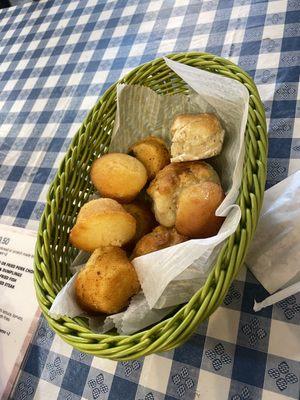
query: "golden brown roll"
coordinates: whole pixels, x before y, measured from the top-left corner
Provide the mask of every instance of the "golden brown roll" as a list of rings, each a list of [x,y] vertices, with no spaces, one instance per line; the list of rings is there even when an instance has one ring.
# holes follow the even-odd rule
[[[220,184],[219,178],[215,170],[207,163],[200,161],[192,161],[190,162],[172,163],[168,165],[158,173],[155,179],[151,182],[147,191],[153,201],[153,207],[156,219],[162,225],[169,227],[175,226],[176,218],[177,202],[181,191],[185,188],[207,181]]]
[[[134,244],[142,237],[151,231],[157,223],[151,210],[147,205],[137,201],[129,204],[124,204],[125,210],[135,218],[136,222],[136,231],[135,235],[129,244]]]
[[[172,162],[196,160],[206,159],[218,155],[221,151],[224,139],[224,131],[219,120],[215,114],[202,113],[204,114],[184,114],[176,116],[171,129],[172,143],[171,148]]]
[[[121,246],[128,242],[134,237],[136,229],[136,222],[134,217],[125,211],[123,207],[114,200],[103,198],[92,200],[84,205],[80,210],[75,224],[70,233],[69,240],[77,248],[87,251],[92,251],[101,246],[106,246],[110,245],[117,246]]]
[[[175,228],[167,228],[163,226],[158,226],[151,232],[141,238],[138,242],[135,247],[131,259],[135,258],[158,250],[178,244],[188,240],[187,237],[178,233]]]
[[[149,136],[136,143],[130,147],[129,152],[133,154],[138,160],[142,162],[146,169],[149,179],[153,179],[157,173],[159,171],[170,162],[170,155],[165,143],[162,139],[154,136]]]
[[[224,218],[215,216],[215,211],[224,199],[224,193],[220,185],[213,182],[203,182],[203,183],[191,186],[183,189],[178,198],[175,226],[178,231],[179,232],[192,238],[205,238],[213,236],[217,234],[223,222]]]
[[[134,199],[147,182],[147,172],[143,164],[138,160],[136,158],[126,154],[118,153],[110,153],[101,157],[93,162],[90,175],[93,183],[96,188],[102,196],[111,198],[117,200],[122,203],[129,203]]]
[[[140,286],[136,272],[133,266],[129,261],[124,251],[118,247],[109,246],[99,248],[95,250],[89,259],[86,265],[78,274],[75,283],[75,293],[78,304],[85,310],[89,312],[96,312],[108,314],[118,313],[127,306],[131,297],[139,292]]]

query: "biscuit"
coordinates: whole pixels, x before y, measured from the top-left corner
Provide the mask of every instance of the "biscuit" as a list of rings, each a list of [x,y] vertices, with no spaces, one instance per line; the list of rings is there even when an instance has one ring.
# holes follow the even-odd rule
[[[225,132],[217,116],[213,114],[205,113],[200,114],[182,114],[175,117],[171,130],[172,142],[171,148],[172,162],[196,160],[207,159],[220,154],[223,144]]]

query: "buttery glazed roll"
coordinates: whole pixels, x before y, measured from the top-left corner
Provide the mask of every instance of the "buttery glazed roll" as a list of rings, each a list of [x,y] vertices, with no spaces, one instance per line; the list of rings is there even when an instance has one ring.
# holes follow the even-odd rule
[[[175,226],[177,203],[179,194],[184,188],[208,181],[220,184],[219,178],[215,170],[207,163],[200,161],[193,161],[191,162],[171,163],[158,173],[155,179],[151,183],[147,191],[153,201],[153,208],[157,221],[162,225],[169,227]]]
[[[181,243],[187,240],[187,237],[178,233],[175,228],[167,228],[163,226],[158,226],[151,232],[141,238],[136,245],[131,258],[139,257],[140,256],[168,247]]]
[[[147,181],[147,172],[143,164],[138,160],[130,155],[119,153],[110,153],[101,157],[93,162],[90,175],[93,183],[96,188],[102,196],[111,198],[123,203],[129,203],[136,197]]]
[[[172,162],[196,160],[206,159],[218,155],[221,151],[224,139],[224,131],[219,120],[216,115],[207,113],[201,114],[184,114],[176,116],[171,129],[172,142],[171,149]]]
[[[128,305],[130,298],[140,290],[140,286],[136,272],[133,266],[129,261],[124,250],[117,247],[110,246],[99,248],[95,250],[89,259],[86,265],[78,274],[75,283],[75,293],[78,304],[85,310],[89,312],[96,312],[108,314],[118,313]]]
[[[123,207],[114,200],[103,198],[92,200],[84,205],[80,210],[75,224],[70,233],[69,240],[77,248],[90,252],[101,246],[106,246],[110,245],[117,246],[121,246],[127,243],[134,237],[136,229],[136,221],[134,217],[125,211]]]
[[[153,179],[158,172],[170,162],[170,155],[165,143],[162,139],[154,136],[149,136],[139,141],[130,147],[129,152],[133,154],[146,168],[149,179]]]
[[[175,226],[178,231],[179,232],[192,238],[205,238],[213,236],[217,234],[223,222],[224,218],[215,216],[215,211],[224,199],[224,193],[220,185],[212,182],[203,182],[203,183],[184,188],[179,195],[177,203],[177,208]]]

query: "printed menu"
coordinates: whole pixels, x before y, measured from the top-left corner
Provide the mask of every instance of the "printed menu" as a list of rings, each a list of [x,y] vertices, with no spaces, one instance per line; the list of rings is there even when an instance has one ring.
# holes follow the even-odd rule
[[[0,391],[0,399],[4,400],[8,398],[23,359],[29,344],[37,323],[39,314],[38,305],[35,295],[33,279],[33,258],[36,239],[36,232],[14,227],[4,225],[0,225],[0,338],[0,352],[1,368]]]

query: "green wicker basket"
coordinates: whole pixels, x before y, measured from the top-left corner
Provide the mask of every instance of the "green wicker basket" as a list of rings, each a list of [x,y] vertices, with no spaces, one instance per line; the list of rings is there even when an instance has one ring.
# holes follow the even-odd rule
[[[136,84],[148,86],[158,93],[187,93],[187,86],[165,63],[161,57],[136,68],[108,89],[90,112],[75,136],[51,186],[48,194],[45,209],[40,222],[35,253],[35,267],[34,272],[36,292],[39,304],[51,328],[65,341],[82,352],[115,360],[127,360],[157,352],[169,350],[182,344],[193,332],[199,324],[212,314],[221,303],[245,256],[246,251],[255,230],[263,198],[266,173],[267,145],[266,123],[264,109],[254,82],[243,70],[228,60],[206,53],[191,52],[168,55],[170,59],[240,81],[250,92],[249,111],[245,135],[246,151],[243,170],[243,176],[238,201],[242,211],[242,217],[236,232],[227,239],[220,252],[217,261],[204,286],[182,307],[171,317],[144,331],[128,336],[121,336],[114,332],[107,334],[94,334],[89,328],[84,318],[62,318],[56,321],[49,316],[48,312],[55,297],[71,276],[69,267],[76,254],[76,250],[69,245],[68,234],[75,221],[78,211],[94,190],[89,178],[89,171],[92,161],[108,149],[116,111],[116,87],[117,83]]]

